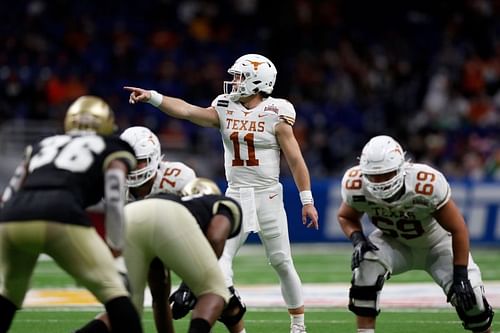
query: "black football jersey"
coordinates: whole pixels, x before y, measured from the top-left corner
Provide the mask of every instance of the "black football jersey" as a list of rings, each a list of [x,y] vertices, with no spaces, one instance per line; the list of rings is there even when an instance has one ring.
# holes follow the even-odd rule
[[[55,135],[44,139],[34,146],[28,165],[27,175],[21,188],[11,199],[6,202],[0,213],[0,221],[47,220],[80,225],[91,225],[86,213],[85,208],[100,201],[104,195],[104,174],[107,166],[113,159],[121,159],[128,165],[129,170],[134,167],[136,163],[133,150],[128,143],[114,136],[106,137],[95,135]]]
[[[210,195],[198,196],[180,197],[176,195],[168,193],[159,193],[147,198],[158,198],[175,201],[185,206],[191,213],[194,216],[203,232],[205,232],[213,216],[219,214],[225,215],[229,220],[231,224],[231,231],[228,238],[231,238],[237,235],[241,229],[242,215],[241,207],[239,203],[233,199],[222,195]]]

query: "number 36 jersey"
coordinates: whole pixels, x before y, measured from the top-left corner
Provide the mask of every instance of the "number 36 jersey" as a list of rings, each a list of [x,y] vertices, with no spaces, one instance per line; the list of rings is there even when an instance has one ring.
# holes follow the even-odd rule
[[[0,213],[0,221],[47,220],[56,221],[64,223],[91,226],[90,221],[84,209],[89,206],[100,201],[104,195],[104,177],[105,169],[112,160],[119,159],[125,162],[129,170],[135,168],[136,162],[133,150],[128,143],[116,137],[106,137],[90,134],[88,135],[57,135],[45,138],[35,145],[27,166],[27,174],[21,187],[15,195],[7,201]]]
[[[218,114],[224,147],[225,172],[229,187],[233,188],[252,187],[266,187],[274,185],[279,181],[280,163],[280,147],[276,137],[275,130],[276,125],[283,121],[293,126],[295,119],[295,111],[293,105],[286,100],[269,97],[265,99],[253,109],[246,109],[241,103],[232,101],[225,95],[219,95],[212,103]]]
[[[450,187],[443,174],[429,166],[422,164],[414,164],[406,162],[404,168],[405,175],[404,192],[399,199],[390,203],[373,197],[365,187],[359,166],[354,167],[346,171],[342,180],[342,198],[345,203],[359,212],[366,213],[374,225],[386,235],[393,238],[411,247],[428,247],[435,244],[448,234],[433,217],[434,213],[448,202],[450,198]]]

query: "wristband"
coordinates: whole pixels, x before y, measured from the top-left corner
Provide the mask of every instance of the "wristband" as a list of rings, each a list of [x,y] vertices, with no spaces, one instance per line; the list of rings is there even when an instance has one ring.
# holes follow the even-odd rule
[[[468,273],[467,266],[463,265],[454,265],[453,268],[453,277],[454,281],[459,281],[468,280]]]
[[[307,204],[314,204],[312,193],[310,190],[305,190],[307,191],[302,191],[299,193],[301,202],[303,206]]]
[[[154,90],[150,90],[150,94],[151,96],[149,100],[148,99],[148,103],[156,107],[157,107],[161,104],[163,99],[163,95]]]
[[[363,241],[366,241],[366,237],[364,235],[361,231],[356,231],[352,232],[349,238],[351,240],[352,244],[354,247],[359,243]]]

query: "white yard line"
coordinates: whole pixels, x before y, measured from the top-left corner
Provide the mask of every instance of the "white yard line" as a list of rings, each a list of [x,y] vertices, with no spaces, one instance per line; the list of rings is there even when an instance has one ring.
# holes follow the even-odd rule
[[[418,308],[451,308],[446,302],[446,297],[438,286],[432,283],[392,283],[388,281],[383,289],[380,302],[382,308],[391,309]],[[51,306],[94,306],[99,304],[85,289],[38,289],[29,291],[24,304],[25,307]],[[337,284],[304,284],[304,291],[305,303],[307,307],[347,307],[349,284],[339,283]],[[279,285],[247,285],[243,286],[236,286],[247,306],[252,307],[280,307],[284,306],[280,291]],[[488,281],[484,284],[489,303],[495,308],[500,307],[500,281]],[[151,305],[150,295],[147,290],[145,300],[146,305]]]

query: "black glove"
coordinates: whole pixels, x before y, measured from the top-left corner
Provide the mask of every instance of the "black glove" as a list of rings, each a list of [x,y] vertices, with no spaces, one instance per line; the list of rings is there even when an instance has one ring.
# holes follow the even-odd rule
[[[455,265],[453,272],[453,282],[447,296],[447,301],[450,302],[451,300],[453,305],[460,308],[464,311],[471,310],[477,303],[475,295],[468,276],[467,267],[462,265]]]
[[[182,282],[177,290],[173,292],[169,299],[170,304],[171,302],[172,313],[173,319],[177,320],[186,316],[189,312],[189,311],[193,309],[196,303],[197,299],[187,285]]]
[[[371,251],[378,250],[378,247],[376,246],[365,237],[361,231],[356,231],[351,234],[350,239],[352,242],[354,249],[352,256],[351,263],[351,270],[353,270],[359,266],[361,261],[364,259],[364,255],[367,251]]]

